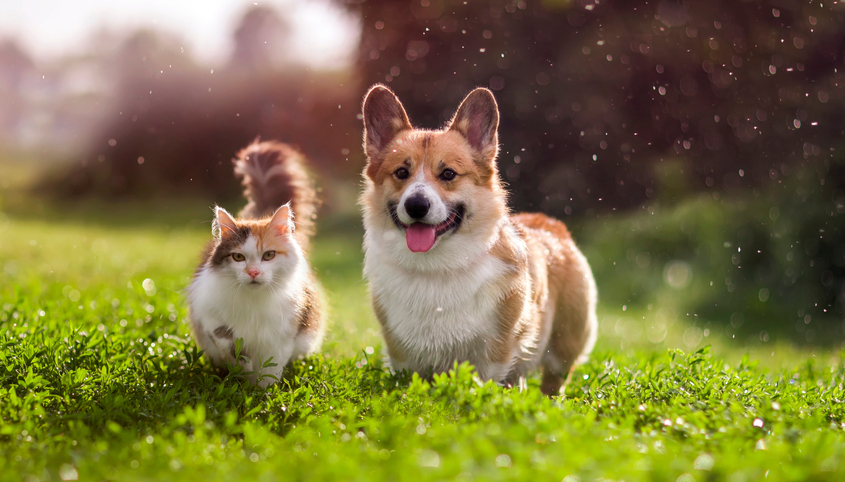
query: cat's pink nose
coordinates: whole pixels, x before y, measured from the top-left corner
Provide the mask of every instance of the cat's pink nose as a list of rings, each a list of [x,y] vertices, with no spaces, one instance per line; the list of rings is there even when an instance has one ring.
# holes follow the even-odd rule
[[[247,272],[249,276],[253,279],[254,279],[260,274],[260,270],[257,268],[249,268]]]

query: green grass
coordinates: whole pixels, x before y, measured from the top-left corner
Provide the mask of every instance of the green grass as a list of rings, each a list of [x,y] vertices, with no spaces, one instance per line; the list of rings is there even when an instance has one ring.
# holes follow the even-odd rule
[[[840,352],[772,343],[743,347],[717,329],[691,347],[684,336],[697,322],[665,306],[601,306],[601,341],[590,362],[578,370],[563,399],[543,398],[535,376],[525,392],[480,383],[465,365],[430,382],[390,374],[381,363],[380,340],[361,276],[360,230],[353,211],[323,218],[311,257],[330,299],[332,323],[323,355],[295,362],[283,382],[266,390],[247,385],[239,375],[224,377],[201,359],[187,327],[183,291],[209,233],[210,212],[205,202],[157,202],[145,206],[94,204],[56,207],[8,200],[0,220],[0,480],[364,480],[670,480],[841,480],[845,467],[843,364]]]

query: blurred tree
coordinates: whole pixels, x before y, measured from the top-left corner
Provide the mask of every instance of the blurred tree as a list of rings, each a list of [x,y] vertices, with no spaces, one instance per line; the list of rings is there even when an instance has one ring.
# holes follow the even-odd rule
[[[17,130],[18,123],[25,108],[21,93],[21,83],[25,75],[34,68],[33,62],[14,40],[0,41],[0,105],[4,106],[0,110],[0,139],[13,137]]]
[[[230,66],[235,69],[241,69],[244,74],[274,70],[287,62],[290,37],[290,27],[288,21],[273,8],[264,6],[257,6],[249,9],[243,17],[234,34],[234,47],[230,61]]]
[[[143,82],[143,79],[151,79],[157,75],[162,76],[161,68],[165,66],[172,70],[175,63],[177,70],[193,67],[193,59],[188,55],[184,55],[183,42],[179,37],[152,30],[140,30],[131,34],[120,45],[116,52],[112,55],[119,81],[125,86],[136,83]]]
[[[22,78],[26,72],[35,66],[29,56],[25,53],[15,41],[11,40],[0,41],[0,87],[3,91],[15,89],[19,84]]]
[[[246,12],[235,33],[235,51],[229,65],[222,69],[209,69],[197,65],[178,38],[150,31],[140,31],[129,36],[111,56],[117,83],[117,103],[86,151],[73,165],[48,182],[61,195],[135,196],[165,193],[201,193],[219,201],[238,195],[240,190],[234,179],[230,162],[235,153],[258,136],[288,142],[300,147],[318,168],[332,165],[334,173],[343,172],[352,147],[359,142],[356,114],[360,87],[344,72],[309,72],[289,65],[281,68],[277,60],[288,56],[275,50],[285,48],[286,25],[277,14],[265,7],[255,7]]]
[[[774,182],[781,167],[828,157],[845,132],[843,56],[845,52],[845,23],[842,6],[835,2],[642,1],[637,2],[578,0],[496,0],[485,2],[454,0],[415,0],[407,3],[385,0],[339,1],[361,15],[363,28],[358,61],[365,82],[384,82],[400,95],[413,121],[434,128],[450,118],[461,98],[473,87],[486,86],[494,90],[502,112],[500,169],[511,186],[517,208],[540,209],[558,216],[591,208],[608,210],[636,206],[663,188],[662,199],[670,200],[671,183],[680,195],[692,189],[721,188],[728,190]]]

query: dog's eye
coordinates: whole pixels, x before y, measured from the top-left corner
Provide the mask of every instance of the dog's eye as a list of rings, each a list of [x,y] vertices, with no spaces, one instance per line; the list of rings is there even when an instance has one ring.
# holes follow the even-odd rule
[[[237,262],[240,262],[245,260],[245,256],[243,254],[239,253],[232,253],[231,255],[233,260]]]
[[[409,176],[409,172],[406,168],[402,167],[399,167],[394,173],[395,177],[398,179],[403,180],[408,178]]]
[[[450,181],[454,179],[457,175],[457,174],[454,170],[450,169],[446,169],[440,173],[440,179],[444,180],[445,181]]]
[[[276,256],[276,252],[271,250],[264,253],[263,253],[262,259],[265,261],[267,261],[271,260]]]

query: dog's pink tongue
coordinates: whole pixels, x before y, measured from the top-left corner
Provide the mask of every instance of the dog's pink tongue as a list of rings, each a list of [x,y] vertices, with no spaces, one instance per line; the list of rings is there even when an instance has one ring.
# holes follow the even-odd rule
[[[415,223],[408,226],[406,233],[406,240],[408,248],[413,252],[426,252],[431,249],[435,241],[435,226],[423,223]]]

